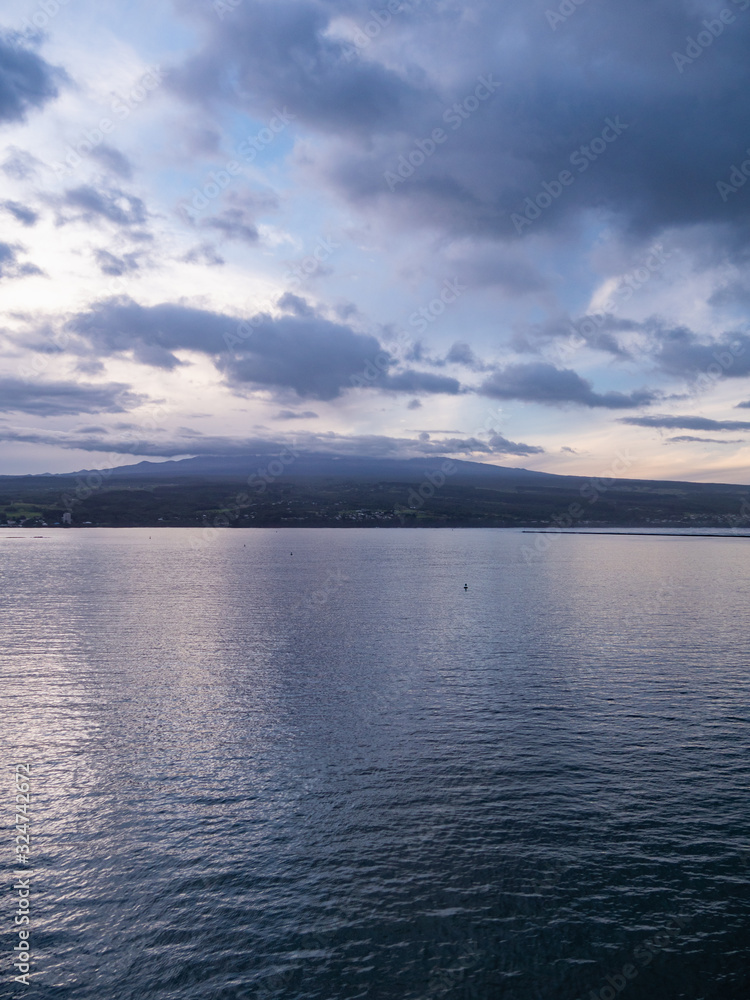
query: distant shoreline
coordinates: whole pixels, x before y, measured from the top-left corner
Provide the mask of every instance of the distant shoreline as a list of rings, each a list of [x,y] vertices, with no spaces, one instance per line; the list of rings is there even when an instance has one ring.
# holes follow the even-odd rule
[[[602,530],[594,528],[587,531],[577,530],[529,529],[521,529],[523,533],[577,535],[610,535],[650,537],[676,537],[683,538],[687,537],[704,538],[750,538],[750,534],[730,533],[724,533],[692,532],[686,528],[684,533],[677,531],[668,532],[652,531],[622,531]]]

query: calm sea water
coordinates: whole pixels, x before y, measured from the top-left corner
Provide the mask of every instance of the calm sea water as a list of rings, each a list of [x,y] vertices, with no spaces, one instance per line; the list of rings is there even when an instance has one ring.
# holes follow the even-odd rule
[[[748,540],[572,536],[555,539],[529,562],[523,555],[535,537],[503,530],[225,530],[204,544],[200,530],[0,531],[4,783],[2,871],[8,887],[12,878],[12,764],[28,760],[32,776],[32,949],[37,995],[81,1000],[445,998],[528,1000],[707,998],[747,1000],[750,990],[750,659],[750,544]],[[11,903],[5,907],[2,997],[25,992],[10,981]]]

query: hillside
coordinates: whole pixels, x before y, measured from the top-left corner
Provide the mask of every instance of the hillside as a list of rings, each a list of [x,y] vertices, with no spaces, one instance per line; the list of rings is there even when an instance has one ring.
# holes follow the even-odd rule
[[[629,480],[602,480],[565,476],[437,458],[400,460],[302,455],[286,467],[279,461],[255,455],[242,458],[206,458],[160,463],[145,462],[104,472],[86,470],[68,475],[0,477],[0,522],[30,527],[61,524],[69,513],[72,526],[110,526],[345,527],[349,526],[406,527],[536,527],[553,526],[586,527],[750,527],[750,486]]]

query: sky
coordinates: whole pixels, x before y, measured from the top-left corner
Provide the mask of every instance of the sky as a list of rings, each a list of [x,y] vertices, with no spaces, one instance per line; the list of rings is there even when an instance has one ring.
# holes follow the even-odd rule
[[[291,445],[304,452],[398,458],[445,456],[563,474],[745,483],[750,480],[750,183],[750,0],[494,0],[56,0],[16,0],[0,28],[0,474],[66,472],[201,455],[275,455]]]

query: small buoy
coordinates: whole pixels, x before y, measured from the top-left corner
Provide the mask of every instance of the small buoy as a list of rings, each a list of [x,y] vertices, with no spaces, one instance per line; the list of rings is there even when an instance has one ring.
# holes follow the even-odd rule
[[[464,586],[464,590],[468,590],[468,584],[465,584]]]

